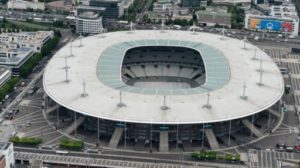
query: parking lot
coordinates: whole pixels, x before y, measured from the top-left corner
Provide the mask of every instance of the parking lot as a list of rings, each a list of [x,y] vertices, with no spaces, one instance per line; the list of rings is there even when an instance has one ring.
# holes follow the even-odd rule
[[[22,137],[38,137],[43,139],[42,145],[52,146],[54,147],[58,146],[59,140],[68,138],[61,134],[51,125],[49,125],[48,121],[44,117],[42,111],[41,104],[42,106],[43,95],[42,82],[41,80],[36,85],[37,89],[35,93],[26,95],[16,107],[20,111],[12,116],[14,117],[8,119],[3,122],[4,125],[10,125],[14,127],[17,134],[15,135]]]

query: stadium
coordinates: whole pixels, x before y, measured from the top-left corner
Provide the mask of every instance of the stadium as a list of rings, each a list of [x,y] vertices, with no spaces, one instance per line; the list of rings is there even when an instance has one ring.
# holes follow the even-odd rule
[[[282,104],[281,99],[284,89],[284,82],[280,71],[274,61],[262,50],[244,40],[240,40],[209,33],[169,30],[139,30],[114,32],[77,39],[59,50],[49,62],[44,73],[43,82],[45,93],[43,106],[46,110],[48,118],[62,132],[93,145],[110,148],[145,151],[171,152],[180,149],[184,151],[191,151],[202,149],[220,150],[247,143],[261,139],[276,129],[282,120]]]

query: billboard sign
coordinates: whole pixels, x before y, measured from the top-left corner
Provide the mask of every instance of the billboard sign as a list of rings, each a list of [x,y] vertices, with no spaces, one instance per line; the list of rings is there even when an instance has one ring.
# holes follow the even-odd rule
[[[273,31],[291,32],[292,32],[293,27],[293,23],[289,22],[282,21],[273,19],[266,19],[254,18],[250,18],[249,21],[249,28],[252,29],[259,29]]]
[[[250,21],[250,28],[253,29],[259,29],[260,21],[262,20],[258,19],[251,18]]]
[[[280,31],[281,29],[281,22],[276,20],[268,20],[262,19],[260,23],[260,29],[272,30],[273,31]]]
[[[282,30],[286,32],[291,32],[292,30],[293,24],[290,22],[282,22],[281,27],[282,25]]]

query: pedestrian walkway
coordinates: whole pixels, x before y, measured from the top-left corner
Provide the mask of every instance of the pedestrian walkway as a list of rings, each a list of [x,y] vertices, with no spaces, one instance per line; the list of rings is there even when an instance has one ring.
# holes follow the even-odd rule
[[[279,152],[272,150],[250,150],[248,154],[249,158],[249,168],[277,168],[278,165],[280,160],[285,159],[294,160],[295,155],[297,155],[298,154],[293,153],[283,152]],[[295,156],[297,157],[299,156]]]

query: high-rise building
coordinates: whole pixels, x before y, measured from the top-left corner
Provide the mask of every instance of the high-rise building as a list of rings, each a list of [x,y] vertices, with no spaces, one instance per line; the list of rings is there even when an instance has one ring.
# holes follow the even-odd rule
[[[81,4],[77,9],[77,13],[85,12],[86,11],[94,11],[98,12],[101,16],[103,23],[104,26],[108,24],[105,24],[110,20],[115,20],[121,17],[124,13],[124,2],[120,0],[87,0],[82,2],[82,6]],[[95,20],[94,18],[92,22],[96,21]]]
[[[103,14],[103,18],[106,19],[117,19],[123,15],[124,13],[124,5],[123,1],[119,0],[90,0],[89,2],[89,6],[96,7],[106,8]]]
[[[201,0],[181,0],[181,3],[182,7],[190,7],[188,8],[194,7],[192,8],[196,7],[200,7],[201,5]]]

